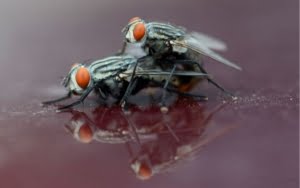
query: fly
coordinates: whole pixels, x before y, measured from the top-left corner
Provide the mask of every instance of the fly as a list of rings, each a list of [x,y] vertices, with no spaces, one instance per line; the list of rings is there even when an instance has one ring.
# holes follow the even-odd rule
[[[43,102],[44,105],[47,105],[55,103],[71,98],[72,95],[79,95],[80,97],[78,100],[68,105],[63,106],[59,108],[60,110],[72,107],[79,104],[84,101],[87,96],[93,91],[97,93],[101,99],[106,100],[111,96],[116,99],[120,98],[121,94],[126,87],[125,83],[118,80],[117,75],[121,72],[127,70],[129,66],[133,65],[137,60],[136,58],[130,55],[123,55],[119,56],[112,56],[102,59],[94,61],[89,65],[79,64],[73,65],[67,76],[64,77],[62,84],[68,91],[67,95],[57,99],[49,101]]]
[[[190,52],[195,52],[211,58],[219,62],[236,69],[241,70],[241,67],[230,61],[224,58],[213,50],[225,51],[227,49],[226,44],[218,39],[209,36],[201,33],[195,32],[187,33],[185,28],[178,26],[172,25],[168,23],[154,22],[147,22],[138,17],[133,17],[129,22],[125,28],[124,27],[122,31],[125,37],[126,41],[122,50],[123,53],[126,47],[126,43],[139,43],[146,52],[150,55],[158,56],[162,56],[171,53],[187,54]]]
[[[137,65],[145,65],[137,62],[147,62],[154,63],[152,57],[147,57],[138,59],[130,55],[123,55],[111,56],[106,58],[94,61],[89,65],[77,64],[73,65],[67,76],[63,80],[62,84],[68,91],[67,95],[54,100],[43,102],[44,106],[55,103],[71,98],[72,95],[80,95],[79,99],[71,104],[60,107],[59,110],[69,108],[82,103],[91,92],[94,91],[99,95],[100,99],[106,101],[110,95],[117,102],[121,103],[123,108],[127,108],[127,101],[129,96],[136,93],[147,86],[149,82],[156,83],[165,90],[172,92],[176,92],[182,95],[188,95],[190,94],[178,91],[170,87],[169,81],[172,76],[202,77],[208,77],[206,73],[183,71],[175,71],[175,69],[171,71],[159,69],[144,69]],[[153,79],[155,75],[159,75],[160,79]],[[207,99],[203,95],[198,97]],[[163,81],[165,81],[164,85],[162,86]],[[162,100],[166,100],[164,96]]]
[[[69,112],[73,115],[69,122],[65,125],[66,129],[72,134],[75,139],[82,143],[89,143],[93,140],[96,140],[98,142],[109,143],[113,144],[130,142],[133,138],[125,128],[126,123],[126,119],[122,118],[121,113],[119,117],[115,112],[116,109],[96,108],[93,112],[95,119],[90,118],[89,115],[84,112],[80,112],[72,109]],[[110,117],[114,116],[114,118],[105,119],[105,115]],[[119,127],[114,130],[115,126],[116,123]],[[100,118],[97,121],[96,118]],[[102,121],[107,119],[108,121]],[[114,128],[109,128],[113,126]]]
[[[126,27],[124,27],[122,31],[124,35],[125,41],[122,48],[121,53],[124,53],[126,49],[127,43],[139,44],[146,53],[147,54],[154,57],[156,59],[165,59],[174,56],[178,59],[182,59],[185,64],[196,64],[202,73],[207,73],[200,62],[202,55],[209,57],[221,63],[241,71],[241,67],[230,61],[226,59],[213,50],[225,51],[227,48],[226,44],[218,39],[211,37],[201,33],[195,32],[187,33],[185,28],[178,26],[172,25],[168,23],[154,22],[147,22],[138,17],[133,17],[129,22]],[[234,95],[227,91],[220,85],[210,78],[208,76],[207,80],[222,91],[230,96],[234,97]]]

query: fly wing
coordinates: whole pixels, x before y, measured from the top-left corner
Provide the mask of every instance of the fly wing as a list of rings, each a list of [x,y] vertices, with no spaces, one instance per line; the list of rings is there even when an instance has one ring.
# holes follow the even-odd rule
[[[200,42],[205,45],[209,48],[213,50],[225,51],[227,50],[227,46],[224,42],[219,39],[212,37],[202,33],[196,32],[192,32],[188,34],[192,38]]]
[[[152,70],[139,70],[134,74],[139,75],[163,75],[161,76],[170,75],[171,73],[171,71]],[[205,73],[190,71],[174,71],[172,74],[172,75],[177,76],[189,76],[194,77],[198,76],[203,77],[208,77],[209,75]]]
[[[150,77],[154,76],[156,78],[161,78],[162,80],[165,79],[171,75],[171,72],[172,71],[165,71],[158,69],[146,69],[148,70],[140,69],[138,68],[135,73],[136,76],[145,77]],[[198,77],[206,77],[204,78],[210,77],[210,75],[205,73],[198,72],[192,71],[174,71],[172,74],[174,76],[179,76]],[[127,71],[121,72],[118,76],[123,79],[127,80],[128,79],[132,77],[133,71],[132,69],[128,69]]]
[[[187,36],[186,38],[185,36],[185,40],[176,40],[170,41],[172,45],[173,45],[176,47],[184,47],[188,49],[204,55],[213,59],[228,66],[229,66],[238,70],[242,70],[243,69],[234,63],[226,59],[217,53],[215,52],[204,43],[203,43],[200,41],[196,40],[192,37],[191,36]]]

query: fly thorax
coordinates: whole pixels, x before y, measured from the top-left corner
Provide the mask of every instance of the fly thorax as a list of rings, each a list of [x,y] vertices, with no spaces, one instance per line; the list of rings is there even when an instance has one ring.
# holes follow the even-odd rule
[[[158,39],[149,39],[145,45],[144,48],[147,53],[148,51],[148,54],[153,56],[155,57],[159,57],[169,53],[172,52],[172,46],[169,42],[168,40]]]
[[[109,79],[107,79],[103,82],[112,90],[117,87],[116,82],[113,78]]]

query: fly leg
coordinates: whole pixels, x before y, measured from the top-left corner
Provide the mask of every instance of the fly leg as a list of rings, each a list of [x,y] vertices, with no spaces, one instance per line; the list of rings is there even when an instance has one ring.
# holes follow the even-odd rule
[[[179,91],[176,89],[172,87],[170,87],[170,85],[165,89],[170,92],[175,93],[182,96],[196,98],[201,101],[207,101],[208,99],[208,97],[203,95],[193,94]],[[159,87],[164,87],[161,83],[153,80],[151,80],[152,83]]]
[[[208,124],[211,120],[213,116],[221,110],[227,105],[229,104],[227,103],[223,103],[219,105],[210,112],[201,123],[203,122],[204,125]]]
[[[170,92],[177,93],[177,94],[182,96],[195,98],[201,101],[207,101],[208,99],[208,97],[207,96],[194,94],[183,92],[177,90],[172,88],[168,88],[166,89]]]
[[[101,88],[102,87],[98,88],[97,93],[98,91],[99,101],[102,105],[103,102],[105,105],[108,98],[108,94],[101,89]]]
[[[161,102],[161,107],[160,109],[162,113],[167,113],[168,111],[168,107],[167,109],[165,102],[166,104],[166,98],[167,88],[169,83],[176,68],[176,66],[175,64],[171,72],[170,73],[170,74],[165,82],[164,87],[163,85],[163,90]]]
[[[136,86],[137,84],[138,78],[134,78],[130,83],[127,88],[124,95],[123,96],[120,102],[121,106],[123,111],[126,112],[128,111],[128,104],[127,102],[128,98],[131,94],[133,90]]]
[[[219,89],[226,94],[232,97],[235,97],[232,93],[226,90],[220,85],[210,78],[208,77],[206,78],[208,82],[209,82]],[[176,60],[176,62],[181,63],[189,63],[196,64],[200,70],[202,72],[206,74],[207,74],[207,71],[198,63],[194,61],[190,60]]]
[[[168,121],[169,118],[167,118],[165,113],[163,113],[163,118],[164,122],[163,125],[165,126],[172,136],[176,141],[178,144],[180,142],[179,138],[171,127]]]
[[[235,97],[232,93],[226,90],[220,85],[213,80],[211,78],[207,77],[207,81],[209,82],[219,89],[226,94],[231,97]],[[206,70],[200,65],[197,63],[199,68],[202,72],[207,74]]]
[[[79,100],[76,101],[68,105],[63,106],[58,108],[58,110],[63,110],[69,108],[70,108],[79,104],[83,102],[85,99],[95,87],[95,84],[94,86],[87,88],[84,93],[83,93],[79,99]]]
[[[166,101],[166,95],[168,86],[171,79],[176,68],[176,66],[175,64],[170,73],[170,74],[165,82],[164,87],[163,85],[163,90],[161,102],[161,107],[160,109],[163,114],[164,124],[164,125],[168,130],[173,137],[176,141],[177,142],[179,142],[179,138],[178,137],[169,124],[165,115],[168,111],[168,106],[167,108],[165,103]]]
[[[135,125],[125,113],[125,116],[124,116],[127,122],[133,133],[133,135],[139,146],[141,147],[142,144],[141,143],[139,136],[137,132],[137,127]]]
[[[135,75],[137,67],[137,66],[140,60],[144,58],[141,58],[141,59],[137,61],[134,67],[129,83],[123,96],[121,100],[120,101],[121,106],[123,110],[123,111],[127,111],[128,106],[127,105],[127,100],[130,95],[132,91],[135,87],[137,83],[137,78],[136,80]]]
[[[124,40],[121,50],[119,50],[116,54],[116,55],[120,55],[124,54],[125,51],[127,47],[127,42],[125,41]]]
[[[42,102],[42,105],[48,105],[56,103],[70,98],[72,94],[71,92],[68,92],[67,95],[64,96],[60,98],[48,101],[46,101]]]

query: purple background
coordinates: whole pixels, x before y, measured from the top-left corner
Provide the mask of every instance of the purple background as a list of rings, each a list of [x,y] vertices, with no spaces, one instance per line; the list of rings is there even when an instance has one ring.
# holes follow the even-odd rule
[[[0,97],[1,112],[0,119],[0,187],[155,187],[244,187],[282,187],[291,188],[298,187],[299,130],[298,113],[299,102],[298,31],[298,1],[262,0],[243,1],[239,0],[187,0],[183,1],[165,0],[140,1],[126,0],[118,2],[109,0],[97,1],[93,0],[79,1],[64,0],[58,1],[39,1],[35,0],[21,1],[11,1],[5,0],[0,2],[0,84],[1,88]],[[216,63],[208,63],[207,68],[223,86],[241,96],[236,103],[214,117],[213,122],[218,125],[238,125],[239,128],[208,145],[197,158],[179,166],[172,172],[158,175],[147,181],[138,180],[129,168],[129,157],[124,145],[113,145],[96,143],[85,145],[75,141],[62,127],[71,116],[55,114],[53,110],[43,110],[39,105],[40,101],[59,96],[63,93],[60,84],[60,77],[66,74],[72,64],[90,58],[101,58],[111,54],[121,47],[121,29],[132,16],[139,16],[146,19],[168,21],[192,30],[200,31],[222,39],[228,43],[229,51],[223,54],[243,67],[243,72],[236,71]],[[205,92],[211,97],[210,101],[216,102],[221,99],[215,96],[216,89],[210,86]]]

